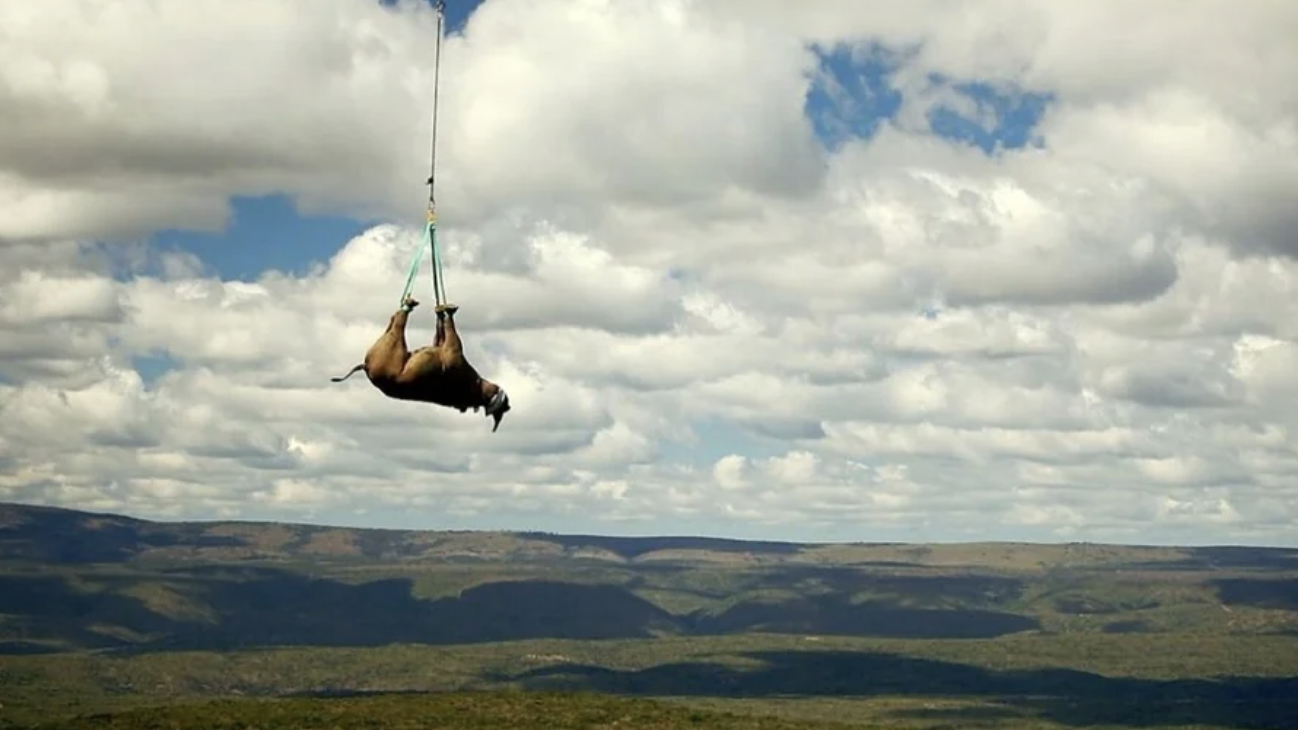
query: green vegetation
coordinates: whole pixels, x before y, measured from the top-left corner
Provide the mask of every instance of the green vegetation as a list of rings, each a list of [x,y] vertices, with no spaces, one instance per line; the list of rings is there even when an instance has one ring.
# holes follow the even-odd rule
[[[296,699],[219,701],[195,705],[127,711],[117,715],[94,716],[61,721],[44,726],[52,730],[165,728],[172,730],[246,729],[281,730],[304,728],[419,730],[446,729],[466,730],[537,729],[556,730],[624,727],[648,730],[683,728],[715,728],[719,730],[790,730],[833,726],[817,723],[676,707],[656,702],[609,698],[594,695],[502,694],[460,694],[405,697],[392,696],[323,700]]]
[[[538,641],[446,647],[396,646],[361,649],[293,648],[231,652],[164,652],[127,656],[85,653],[5,658],[0,676],[1,716],[18,725],[49,721],[53,708],[74,715],[192,703],[202,698],[474,691],[474,708],[517,701],[511,690],[581,692],[561,702],[592,702],[586,691],[664,699],[700,708],[800,721],[840,721],[892,727],[966,726],[968,712],[984,727],[1052,727],[1058,724],[1142,725],[1155,724],[1233,727],[1283,727],[1279,719],[1298,717],[1298,638],[1086,635],[1062,636],[1025,635],[978,641],[922,641],[748,635],[700,640],[685,638],[626,641]],[[189,709],[174,715],[124,715],[120,727],[197,727],[158,719],[191,717]],[[387,711],[416,717],[423,713],[421,694],[385,698]],[[321,713],[307,701],[282,706],[302,713],[301,724]],[[581,708],[554,709],[564,716]]]
[[[1298,551],[1243,548],[1152,548],[1092,545],[800,545],[677,538],[614,538],[492,533],[426,533],[247,524],[170,525],[108,516],[0,505],[0,726],[51,723],[58,727],[624,727],[809,727],[826,722],[885,727],[1175,726],[1261,728],[1298,727]],[[354,692],[387,694],[337,700]]]

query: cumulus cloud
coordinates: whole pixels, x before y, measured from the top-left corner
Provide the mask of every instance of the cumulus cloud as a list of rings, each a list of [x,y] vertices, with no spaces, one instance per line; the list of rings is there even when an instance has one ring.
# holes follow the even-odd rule
[[[362,379],[327,382],[360,360],[393,311],[422,217],[435,17],[426,3],[361,0],[88,4],[0,2],[0,443],[0,498],[173,517],[270,516],[381,524],[723,532],[780,537],[1293,541],[1284,531],[1297,517],[1298,319],[1293,292],[1298,276],[1298,96],[1293,3],[1155,2],[1135,17],[1107,5],[988,0],[958,14],[934,0],[884,14],[845,0],[798,8],[765,0],[628,2],[485,0],[444,44],[437,189],[447,279],[471,362],[509,391],[514,408],[496,434],[484,416],[383,399]],[[375,223],[310,272],[223,280],[191,255],[151,249],[148,236],[166,228],[221,229],[236,195],[291,195],[304,211],[353,216]],[[853,97],[852,73],[898,95],[898,109],[883,123],[855,118],[874,102]],[[938,133],[954,117],[982,136],[1031,140],[982,147]],[[431,291],[411,321],[411,343],[433,339]],[[809,92],[837,72],[830,109],[808,110]],[[1044,109],[1029,131],[1015,108],[1030,97]],[[856,65],[829,73],[821,56],[839,49]],[[846,139],[818,140],[813,118],[827,118]]]

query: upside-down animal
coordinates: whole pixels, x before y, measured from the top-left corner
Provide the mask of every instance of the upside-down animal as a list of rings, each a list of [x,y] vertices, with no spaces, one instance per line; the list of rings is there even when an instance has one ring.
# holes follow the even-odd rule
[[[430,403],[458,409],[462,413],[471,408],[476,412],[481,407],[487,416],[494,418],[493,433],[497,430],[503,417],[511,408],[508,395],[502,387],[482,377],[464,357],[462,344],[454,322],[457,305],[439,305],[436,310],[438,320],[434,344],[409,351],[406,344],[405,331],[410,312],[420,304],[408,295],[400,307],[391,317],[386,329],[368,350],[363,361],[342,376],[331,378],[332,382],[342,382],[358,371],[363,370],[372,384],[385,395],[394,399]]]

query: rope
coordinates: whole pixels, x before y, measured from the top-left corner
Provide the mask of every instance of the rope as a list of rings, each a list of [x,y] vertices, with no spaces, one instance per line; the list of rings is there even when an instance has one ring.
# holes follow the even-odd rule
[[[436,4],[437,20],[437,37],[435,47],[435,62],[431,121],[430,160],[429,177],[427,183],[429,187],[429,210],[431,215],[435,210],[435,184],[436,166],[438,109],[440,78],[440,59],[445,7],[445,0],[441,0]]]
[[[440,79],[441,47],[444,23],[445,5],[444,0],[439,0],[435,6],[437,14],[437,35],[435,47],[435,62],[431,121],[430,158],[429,175],[427,182],[429,189],[427,220],[423,242],[416,252],[411,264],[401,299],[401,304],[411,294],[416,273],[421,265],[426,250],[432,253],[431,270],[435,300],[438,305],[447,303],[442,263],[436,233],[436,207],[435,188],[438,109]]]

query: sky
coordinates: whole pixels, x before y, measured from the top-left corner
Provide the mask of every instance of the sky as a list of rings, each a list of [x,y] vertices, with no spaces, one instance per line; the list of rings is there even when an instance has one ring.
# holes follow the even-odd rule
[[[485,416],[385,398],[362,377],[330,383],[362,358],[398,304],[408,264],[423,236],[437,16],[423,0],[193,0],[185,3],[0,0],[0,478],[0,499],[168,520],[280,520],[369,527],[538,530],[590,534],[686,534],[811,541],[995,541],[1298,545],[1298,135],[1298,5],[1288,0],[1147,0],[1138,15],[1116,1],[918,0],[900,5],[827,0],[795,5],[771,0],[449,0],[439,88],[437,195],[446,282],[471,363],[509,393],[513,407],[496,434]],[[426,269],[417,281],[409,341],[431,341],[433,293]]]

